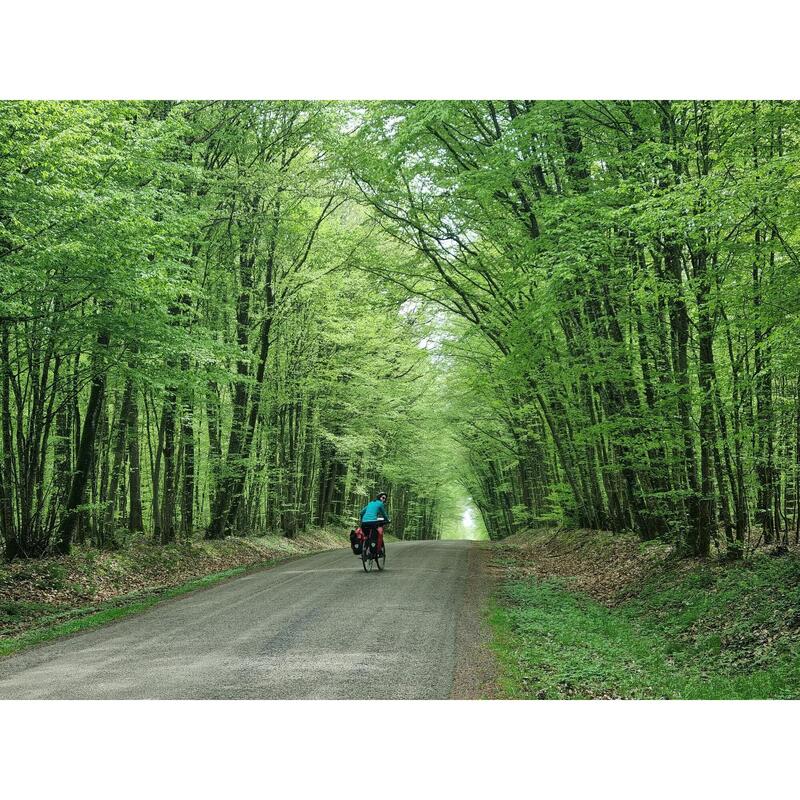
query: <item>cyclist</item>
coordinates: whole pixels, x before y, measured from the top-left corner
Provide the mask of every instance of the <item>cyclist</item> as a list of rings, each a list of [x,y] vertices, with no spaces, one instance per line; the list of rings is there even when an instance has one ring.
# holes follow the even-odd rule
[[[363,507],[360,513],[360,523],[362,531],[368,538],[369,544],[374,552],[379,529],[382,528],[384,524],[390,522],[389,516],[385,504],[387,497],[386,492],[379,492],[376,496],[376,498]]]

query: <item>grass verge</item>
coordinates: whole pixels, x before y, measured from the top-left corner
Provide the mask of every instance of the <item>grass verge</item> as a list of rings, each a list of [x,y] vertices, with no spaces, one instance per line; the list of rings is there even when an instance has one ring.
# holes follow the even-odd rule
[[[581,548],[559,542],[548,550],[540,536],[529,546],[501,545],[494,562],[503,579],[488,616],[494,629],[494,645],[501,667],[500,690],[505,697],[517,699],[665,698],[684,699],[791,699],[800,697],[800,555],[795,552],[778,558],[762,552],[746,562],[727,564],[710,561],[681,561],[663,551],[658,558],[634,540],[614,540],[615,554],[609,555],[609,539],[583,532]],[[622,551],[622,562],[647,561],[646,569],[633,570],[635,581],[618,570]],[[587,584],[588,564],[594,564],[598,587]],[[538,563],[530,563],[534,552]]]

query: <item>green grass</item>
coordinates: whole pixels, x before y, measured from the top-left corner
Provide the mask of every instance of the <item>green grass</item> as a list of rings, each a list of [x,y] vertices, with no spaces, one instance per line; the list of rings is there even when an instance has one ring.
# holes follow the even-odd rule
[[[256,565],[236,567],[189,581],[179,586],[115,598],[103,604],[71,610],[55,616],[41,617],[39,626],[18,636],[0,639],[0,657],[9,655],[23,649],[43,642],[103,625],[145,610],[164,600],[182,595],[192,591],[205,588],[246,572],[271,566],[285,559],[264,562]]]
[[[685,569],[677,565],[643,585],[634,598],[613,609],[571,591],[564,581],[525,579],[505,583],[490,613],[503,674],[501,688],[507,697],[551,699],[601,697],[711,699],[800,698],[800,557],[774,558],[762,555],[747,563],[728,565],[708,563]]]

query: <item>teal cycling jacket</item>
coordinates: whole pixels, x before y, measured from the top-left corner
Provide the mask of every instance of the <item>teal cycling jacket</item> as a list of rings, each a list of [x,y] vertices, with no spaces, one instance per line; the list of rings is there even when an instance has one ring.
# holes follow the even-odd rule
[[[374,522],[380,519],[385,519],[388,523],[389,517],[386,508],[383,502],[379,500],[373,500],[363,507],[360,514],[360,522]]]

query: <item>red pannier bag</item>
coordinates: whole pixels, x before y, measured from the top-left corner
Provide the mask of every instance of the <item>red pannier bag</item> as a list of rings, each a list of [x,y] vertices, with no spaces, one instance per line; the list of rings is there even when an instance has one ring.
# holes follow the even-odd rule
[[[364,541],[364,534],[360,527],[350,531],[350,537],[351,549],[355,555],[361,555]]]

